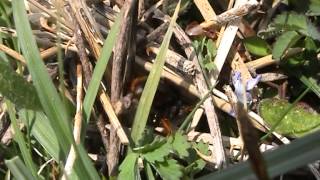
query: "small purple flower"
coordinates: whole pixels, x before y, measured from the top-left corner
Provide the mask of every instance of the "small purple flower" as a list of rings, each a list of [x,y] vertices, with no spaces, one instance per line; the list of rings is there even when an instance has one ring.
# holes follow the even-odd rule
[[[251,90],[258,84],[262,77],[261,75],[257,75],[255,78],[248,80],[246,84],[247,84],[246,87],[246,91],[250,91]]]
[[[251,79],[247,81],[245,88],[242,83],[241,74],[239,71],[235,71],[232,77],[232,82],[234,86],[235,90],[235,94],[237,97],[238,101],[239,101],[244,104],[252,102],[252,96],[250,92],[258,83],[261,79],[261,75],[256,76],[256,77]],[[246,97],[246,102],[244,102],[244,97]]]

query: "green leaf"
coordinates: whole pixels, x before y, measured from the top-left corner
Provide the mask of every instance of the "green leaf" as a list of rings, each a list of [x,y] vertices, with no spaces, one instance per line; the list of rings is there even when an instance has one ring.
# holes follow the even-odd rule
[[[144,164],[146,175],[148,180],[155,180],[155,178],[151,167],[150,164],[145,161],[144,160]]]
[[[154,164],[154,166],[156,170],[160,175],[163,179],[170,180],[179,180],[183,175],[182,168],[178,163],[176,160],[172,159],[168,159],[168,160],[162,162],[158,162]]]
[[[173,32],[173,28],[175,24],[180,6],[180,0],[175,10],[175,12],[172,18],[171,19],[168,29],[164,37],[164,39],[161,45],[159,54],[157,56],[151,70],[146,83],[140,99],[137,110],[135,115],[131,133],[132,139],[135,144],[135,145],[139,144],[139,140],[141,139],[143,132],[146,126],[147,121],[150,111],[153,100],[158,86],[165,61],[166,54],[169,47],[170,40]]]
[[[215,69],[216,69],[216,65],[215,64],[210,56],[211,55],[206,54],[208,55],[205,55],[205,56],[202,63],[204,68],[206,68],[209,72]]]
[[[37,91],[39,99],[45,112],[48,117],[50,121],[52,126],[59,137],[59,143],[61,144],[63,151],[67,154],[71,144],[73,135],[72,137],[70,122],[71,117],[69,117],[64,104],[59,96],[42,60],[33,35],[31,29],[27,16],[23,1],[17,0],[12,1],[13,12],[17,33],[19,42],[21,46],[23,54],[27,62],[27,65],[33,80],[33,83]]]
[[[309,163],[313,163],[315,161],[320,159],[320,132],[319,131],[291,142],[289,145],[284,145],[273,151],[270,151],[263,154],[267,167],[268,175],[272,178],[303,166]],[[211,179],[218,180],[235,179],[239,180],[256,179],[255,173],[253,171],[248,161],[247,161],[217,172],[211,173],[200,178],[197,180],[204,180]]]
[[[153,163],[157,162],[161,162],[165,161],[165,157],[169,155],[172,148],[171,144],[168,142],[165,143],[155,149],[152,150],[144,153],[142,155],[148,162]]]
[[[320,129],[320,118],[319,114],[308,111],[304,106],[295,105],[291,111],[287,113],[284,118],[276,128],[275,131],[280,133],[280,134],[298,137],[308,134]],[[267,123],[271,126],[275,126],[279,119],[279,115],[284,114],[286,110],[290,107],[291,104],[284,100],[272,99],[265,99],[260,102],[260,106],[259,110],[260,114]]]
[[[286,12],[279,15],[275,18],[273,22],[270,26],[274,26],[278,28],[282,29],[286,31],[297,31],[303,35],[312,37],[314,39],[320,40],[320,34],[318,31],[316,26],[304,15],[295,13],[296,12],[289,12],[291,13]]]
[[[244,45],[249,52],[257,56],[265,56],[269,54],[270,54],[270,48],[267,42],[264,40],[256,36],[252,36],[254,37],[250,37],[243,40],[244,44]]]
[[[34,86],[26,81],[24,78],[19,75],[9,66],[3,61],[0,61],[0,93],[6,98],[16,105],[17,107],[37,110],[41,109],[41,105],[35,90]]]
[[[194,148],[197,148],[199,152],[200,152],[205,155],[209,155],[209,147],[208,143],[204,143],[201,139],[201,141],[197,143],[195,143]]]
[[[54,131],[50,125],[50,123],[48,119],[43,112],[34,111],[23,109],[22,108],[19,112],[19,118],[25,123],[23,124],[27,124],[27,123],[32,125],[31,130],[31,135],[35,137],[35,138],[41,145],[55,160],[55,161],[60,162],[65,156],[62,151],[60,146],[56,135]]]
[[[33,178],[37,179],[40,177],[38,177],[36,169],[37,169],[36,166],[33,161],[31,153],[31,150],[27,147],[26,142],[21,131],[20,130],[16,117],[16,115],[13,104],[8,101],[6,101],[6,103],[8,111],[13,128],[15,132],[15,134],[14,138],[17,142],[19,146],[23,159],[27,166],[29,172],[32,174]]]
[[[16,156],[9,160],[5,160],[5,163],[12,173],[15,178],[17,179],[34,180],[34,178],[30,172],[29,168],[26,167],[22,161],[18,156]]]
[[[207,43],[206,44],[207,53],[209,54],[212,59],[216,56],[217,52],[217,48],[215,44],[212,39],[208,39]]]
[[[205,167],[206,163],[204,160],[200,159],[197,160],[188,165],[184,170],[185,174],[189,174],[189,176],[193,177],[196,173],[200,172]]]
[[[166,140],[160,136],[156,136],[152,142],[144,145],[144,146],[133,148],[133,151],[137,153],[144,153],[152,151],[158,148],[166,143]]]
[[[286,50],[295,44],[300,38],[301,37],[297,32],[293,31],[289,31],[284,33],[279,37],[278,37],[274,45],[272,52],[273,58],[277,60],[280,60],[284,54]]]
[[[199,157],[194,149],[192,149],[190,155],[186,159],[189,165],[184,169],[185,174],[189,174],[189,176],[193,177],[195,174],[199,172],[205,167],[206,163],[204,160]],[[193,148],[197,149],[200,152],[205,155],[209,155],[209,146],[201,140],[199,143],[193,143]]]
[[[182,133],[178,132],[177,132],[173,135],[172,140],[172,147],[174,151],[176,151],[180,158],[188,157],[189,156],[189,152],[188,152],[191,148],[191,144],[188,142],[187,137],[186,135],[182,135]],[[170,140],[171,139],[167,140],[170,141]]]
[[[281,27],[286,30],[291,31],[295,30],[300,32],[306,34],[307,26],[307,18],[305,15],[294,13],[296,12],[286,12],[276,16],[272,23],[272,26],[276,26]]]
[[[320,41],[320,31],[319,33],[318,29],[311,21],[307,21],[307,33],[306,35],[316,40]]]
[[[309,0],[310,4],[309,2],[309,9],[307,13],[306,14],[310,16],[320,16],[320,1],[318,0]]]
[[[118,178],[118,179],[122,180],[128,179],[132,180],[136,179],[138,172],[137,162],[139,155],[136,153],[132,153],[132,152],[128,154],[124,160],[121,164],[119,168],[120,172]]]
[[[304,41],[304,44],[306,45],[304,45],[307,51],[311,51],[316,52],[318,47],[317,46],[314,40],[309,37],[306,37]]]

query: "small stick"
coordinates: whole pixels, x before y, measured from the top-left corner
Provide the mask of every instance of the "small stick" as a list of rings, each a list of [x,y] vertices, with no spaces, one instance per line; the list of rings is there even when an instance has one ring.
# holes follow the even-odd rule
[[[255,0],[251,0],[249,1],[233,8],[221,14],[216,16],[216,19],[210,21],[206,21],[195,27],[190,29],[188,34],[190,35],[195,34],[203,29],[214,27],[221,26],[228,23],[233,21],[247,14],[258,6],[258,2]]]
[[[75,119],[74,124],[73,134],[75,141],[76,144],[80,144],[81,140],[81,136],[82,116],[82,100],[83,96],[82,87],[82,68],[80,64],[77,64],[77,85],[76,90],[77,88],[76,103],[77,101],[76,108],[76,113],[74,119]],[[66,180],[69,175],[71,174],[72,168],[74,164],[76,157],[76,155],[73,144],[68,155],[64,169],[64,174],[62,177],[63,180]]]
[[[99,98],[107,115],[112,126],[115,130],[115,131],[119,138],[121,143],[125,145],[127,145],[129,144],[129,140],[118,118],[111,103],[110,99],[106,93],[102,92],[100,92]]]
[[[198,124],[204,112],[205,111],[201,108],[198,108],[195,112],[189,128],[190,130],[190,132],[188,134],[191,132],[194,132],[196,127],[197,127]]]
[[[265,56],[256,60],[251,61],[247,63],[246,62],[246,66],[250,69],[250,68],[253,69],[259,69],[265,67],[269,65],[276,64],[274,63],[278,62],[272,59],[272,55],[269,55]]]
[[[166,63],[171,66],[175,68],[175,69],[188,75],[192,75],[195,73],[195,69],[194,64],[193,62],[186,59],[182,56],[174,51],[168,50],[166,56]],[[147,52],[150,51],[156,54],[158,54],[160,50],[159,48],[154,46],[151,46],[147,48]]]
[[[7,54],[20,62],[24,65],[26,65],[26,61],[24,57],[21,54],[14,50],[2,44],[0,44],[0,51],[1,51]],[[40,55],[43,60],[49,57],[57,52],[58,48],[54,46],[54,47],[49,48],[41,52]]]
[[[226,28],[225,24],[224,26],[222,26],[219,32],[218,37],[216,42],[216,46],[219,47],[221,40],[223,36],[223,34]],[[228,5],[227,9],[230,10],[234,4],[234,1],[236,0],[230,0],[228,4]]]
[[[24,65],[26,65],[26,62],[24,58],[21,54],[10,48],[2,44],[0,44],[0,51],[2,51],[7,54],[14,58],[20,62]]]
[[[194,2],[199,10],[200,10],[201,15],[202,15],[206,22],[207,21],[208,21],[216,19],[216,14],[212,8],[209,2],[207,1],[209,0],[194,0]]]
[[[247,67],[253,69],[258,69],[271,65],[278,63],[280,61],[274,60],[272,59],[272,55],[268,55],[260,58],[246,63]],[[284,55],[284,58],[288,57],[293,56],[304,51],[306,49],[302,48],[290,48],[292,49],[288,49]]]
[[[134,26],[136,21],[135,19],[137,14],[138,4],[138,0],[126,0],[122,8],[124,13],[122,23],[118,37],[118,40],[114,48],[114,54],[112,64],[111,92],[111,102],[110,104],[106,95],[100,96],[100,100],[104,103],[104,107],[109,107],[109,109],[113,109],[112,108],[111,104],[114,105],[120,100],[123,92],[123,84],[130,70],[130,62],[134,56],[132,53],[136,53],[132,46],[135,34],[133,34],[135,29]],[[121,139],[118,128],[122,126],[119,123],[117,127],[116,123],[110,130],[110,143],[109,151],[107,157],[109,173],[109,176],[113,176],[117,175],[118,164],[119,160],[119,140],[117,134]],[[113,110],[111,115],[113,115],[116,119],[116,115]],[[109,115],[110,112],[106,109],[106,113]],[[109,117],[111,124],[113,118]]]
[[[101,49],[101,45],[103,44],[102,39],[103,39],[98,28],[96,23],[89,10],[84,0],[68,0],[70,6],[75,18],[84,34],[85,37],[92,51],[95,58],[97,59],[100,57]]]
[[[269,180],[268,175],[263,157],[259,149],[259,144],[258,146],[259,141],[258,137],[251,123],[247,112],[246,107],[246,105],[242,104],[246,102],[247,101],[241,102],[238,98],[232,91],[230,86],[226,86],[226,92],[228,93],[229,101],[230,101],[235,111],[236,117],[237,122],[240,134],[241,139],[242,138],[245,147],[248,152],[250,158],[249,158],[251,166],[255,173],[258,179],[263,180]],[[245,87],[238,87],[243,90],[240,92],[242,96],[246,96],[245,91]]]
[[[240,18],[238,17],[242,17],[238,14],[232,14],[234,15],[238,15],[234,17],[234,19],[226,28],[217,51],[217,54],[215,58],[214,63],[216,68],[211,72],[213,73],[209,73],[209,77],[211,85],[212,85],[216,84],[217,80],[230,49],[236,34],[238,30],[238,26],[240,23]],[[243,1],[239,0],[237,0],[235,4],[235,9],[237,8],[249,6],[249,3],[243,3]]]
[[[84,42],[80,28],[79,24],[76,21],[75,24],[75,30],[74,34],[75,38],[75,44],[78,50],[78,54],[81,62],[84,73],[84,82],[85,88],[87,88],[90,82],[92,74],[92,66],[87,55],[85,47]]]

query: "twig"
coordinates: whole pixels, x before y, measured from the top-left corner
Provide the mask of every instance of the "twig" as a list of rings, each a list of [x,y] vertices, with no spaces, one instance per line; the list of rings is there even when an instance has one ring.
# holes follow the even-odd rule
[[[188,33],[189,35],[196,34],[198,34],[196,32],[202,31],[203,27],[205,29],[214,26],[221,26],[225,24],[233,21],[238,19],[238,18],[243,16],[247,14],[251,11],[258,6],[258,2],[255,0],[251,0],[246,3],[242,3],[240,6],[236,6],[233,8],[221,14],[216,16],[216,19],[210,21],[206,21],[200,24],[200,25],[190,29]]]
[[[268,55],[260,58],[246,63],[247,67],[253,69],[258,69],[271,65],[278,63],[280,61],[277,61],[272,59],[272,55]],[[302,48],[290,48],[292,49],[288,49],[284,55],[284,60],[287,57],[293,56],[304,51],[306,49]]]
[[[80,27],[83,32],[86,39],[92,51],[95,58],[97,59],[100,57],[101,45],[103,43],[102,40],[103,39],[101,34],[94,19],[89,11],[87,6],[84,0],[68,0],[69,4],[74,15]]]
[[[201,15],[202,15],[206,22],[207,21],[208,21],[216,19],[216,14],[212,8],[209,2],[207,1],[209,0],[194,0],[194,2],[199,10],[200,10]]]
[[[134,29],[133,27],[135,20],[133,19],[138,18],[133,14],[136,14],[138,4],[137,0],[127,0],[123,6],[124,16],[121,27],[118,37],[118,40],[114,48],[114,55],[112,65],[111,91],[111,103],[114,105],[120,100],[123,92],[123,83],[125,78],[124,72],[125,70],[129,71],[129,66],[125,69],[127,58],[128,58],[127,53],[131,51],[132,54],[132,50],[130,46],[132,42],[132,36],[135,36],[135,34],[132,34]],[[119,131],[117,126],[113,126],[110,130],[110,145],[107,159],[108,163],[109,175],[114,177],[117,173],[117,169],[119,158],[119,140],[117,136],[117,132]],[[107,95],[99,97],[102,98],[107,99]],[[129,58],[133,55],[129,53]],[[108,99],[107,101],[103,103],[109,103]],[[104,104],[107,105],[112,105],[110,104]],[[109,117],[111,122],[112,119]],[[131,58],[127,60],[132,60]],[[109,112],[106,110],[107,114]]]
[[[83,98],[82,91],[82,69],[81,65],[78,64],[77,67],[77,95],[76,100],[77,98],[76,112],[74,124],[73,134],[75,141],[76,144],[80,144],[81,140],[81,136],[82,116],[82,96]],[[67,175],[68,176],[71,174],[72,168],[74,164],[76,157],[76,155],[73,144],[68,155],[64,169],[65,172],[63,176],[62,177],[63,180],[67,179]]]
[[[188,75],[193,75],[195,70],[193,62],[186,59],[182,56],[174,51],[168,50],[166,56],[166,63],[174,68],[179,71]],[[151,46],[147,48],[147,52],[150,51],[156,54],[158,54],[160,50],[159,48],[154,46]]]
[[[269,180],[268,175],[265,163],[261,153],[258,146],[259,140],[254,128],[250,122],[246,107],[246,105],[242,104],[247,102],[245,101],[240,101],[240,98],[242,99],[242,97],[238,97],[232,91],[230,86],[226,86],[226,91],[228,94],[229,100],[231,103],[235,111],[236,117],[237,122],[241,138],[242,138],[245,147],[248,152],[250,159],[250,164],[256,175],[260,180]],[[245,89],[244,85],[243,87],[239,87],[235,87],[237,92],[237,88],[240,92],[239,96],[246,96]]]
[[[226,25],[222,26],[219,32],[218,37],[216,43],[216,45],[218,48],[221,42],[221,40],[223,36],[225,29],[226,29]],[[228,9],[229,10],[233,7],[234,3],[235,0],[230,0],[228,4],[227,10]]]
[[[106,93],[103,93],[101,91],[99,97],[104,109],[107,114],[109,118],[109,120],[112,126],[115,130],[115,131],[119,138],[121,143],[128,146],[129,142],[127,135],[126,135],[124,130],[121,125],[115,112],[112,105],[111,104],[110,99]]]
[[[19,61],[23,64],[26,65],[26,62],[24,58],[21,54],[10,48],[2,44],[0,44],[0,51],[2,51],[14,58]]]
[[[87,55],[85,47],[84,42],[80,28],[80,27],[77,21],[75,21],[75,28],[74,32],[75,40],[75,44],[78,50],[78,53],[80,61],[81,62],[84,74],[84,82],[85,88],[87,88],[90,82],[92,75],[92,66]]]
[[[217,51],[217,54],[214,61],[215,67],[216,67],[209,75],[211,85],[214,85],[217,81],[219,75],[225,61],[230,49],[236,34],[238,30],[238,26],[240,22],[240,18],[239,18],[242,13],[245,14],[249,12],[242,9],[241,11],[237,12],[237,14],[233,14],[236,12],[230,13],[232,14],[234,19],[233,20],[227,27],[224,33]],[[239,0],[237,0],[235,4],[235,8],[233,9],[241,8],[239,7],[243,8],[249,6],[251,7],[254,3],[250,1],[252,3],[243,3],[243,1]]]

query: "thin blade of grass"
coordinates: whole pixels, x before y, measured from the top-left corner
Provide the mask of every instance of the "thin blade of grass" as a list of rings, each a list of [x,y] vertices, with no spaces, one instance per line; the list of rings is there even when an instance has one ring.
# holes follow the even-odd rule
[[[13,0],[13,11],[16,28],[19,42],[21,46],[22,51],[27,61],[27,65],[30,72],[40,100],[42,106],[47,116],[50,121],[51,126],[56,134],[64,154],[68,154],[69,148],[74,145],[77,156],[79,159],[80,164],[75,164],[74,168],[78,177],[86,179],[99,179],[97,172],[94,168],[90,161],[89,161],[86,153],[79,154],[79,151],[83,152],[75,143],[71,129],[70,118],[67,112],[65,104],[62,101],[58,94],[41,58],[34,38],[32,34],[31,28],[27,16],[24,4],[24,1],[18,0]]]
[[[109,61],[113,48],[116,42],[116,39],[120,30],[120,23],[122,20],[123,15],[122,11],[121,11],[118,16],[108,35],[107,39],[105,40],[101,55],[98,60],[93,73],[92,78],[88,87],[83,103],[83,111],[85,116],[86,122],[87,123],[89,122],[90,116],[91,111],[98,92],[101,81],[107,65]]]
[[[320,131],[319,131],[296,140],[291,143],[291,144],[283,146],[275,150],[264,154],[264,158],[266,162],[268,174],[272,178],[278,175],[288,172],[297,168],[313,162],[320,159]],[[236,176],[238,180],[256,179],[255,175],[248,162],[244,162],[237,165],[221,171],[217,173],[212,173],[208,175],[202,176],[199,180],[213,179],[216,180],[234,179]]]
[[[59,162],[63,160],[62,157],[65,157],[59,145],[59,143],[55,133],[53,129],[51,128],[50,123],[48,119],[43,112],[31,111],[32,110],[22,109],[17,113],[19,114],[19,118],[26,124],[31,121],[33,121],[33,123],[31,129],[31,135],[35,137],[35,138],[43,147],[50,155],[50,156],[54,158],[55,161]]]
[[[70,118],[67,113],[66,108],[58,94],[55,87],[52,82],[42,60],[34,38],[32,34],[31,28],[27,18],[27,16],[23,1],[17,0],[12,0],[13,6],[12,5],[13,10],[14,18],[15,23],[19,42],[24,56],[27,61],[27,65],[29,70],[32,77],[33,83],[35,86],[42,106],[46,114],[50,120],[52,126],[56,133],[59,137],[59,142],[66,154],[71,145],[72,139],[71,127],[69,122]]]
[[[169,47],[170,40],[173,32],[173,28],[175,24],[178,14],[180,7],[180,0],[179,0],[172,18],[167,31],[164,37],[164,39],[161,45],[159,53],[156,58],[149,75],[139,102],[137,110],[135,116],[131,135],[133,140],[135,144],[138,144],[138,142],[142,135],[145,128],[151,107],[160,79],[161,73],[162,72],[165,61],[167,51]]]
[[[29,170],[18,156],[16,156],[9,160],[5,160],[5,163],[12,173],[16,179],[34,180],[34,179],[32,175]]]
[[[15,139],[17,142],[22,155],[23,159],[26,164],[28,168],[28,171],[32,174],[33,178],[38,179],[38,177],[36,169],[37,169],[32,159],[31,153],[30,149],[28,149],[24,138],[23,135],[20,130],[19,127],[16,117],[16,115],[13,104],[9,101],[6,101],[6,103],[7,107],[11,122],[15,132]]]
[[[300,81],[306,85],[308,87],[320,98],[320,87],[315,80],[311,78],[307,78],[307,77],[303,75],[299,77]]]

